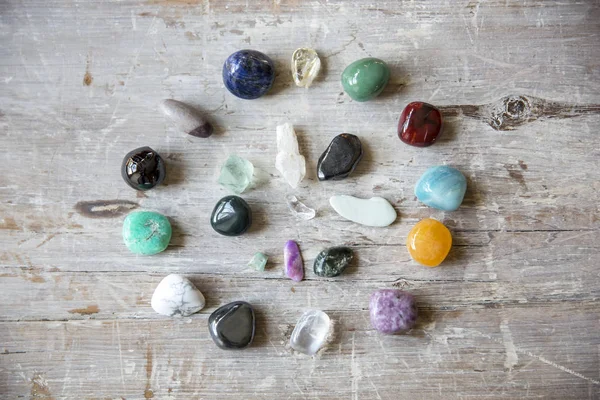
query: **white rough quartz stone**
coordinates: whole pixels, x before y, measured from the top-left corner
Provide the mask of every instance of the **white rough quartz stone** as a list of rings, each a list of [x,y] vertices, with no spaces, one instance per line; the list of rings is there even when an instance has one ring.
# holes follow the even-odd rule
[[[313,355],[317,353],[320,348],[324,345],[329,335],[331,328],[331,321],[328,315],[322,311],[318,310],[309,310],[303,314],[297,323],[291,335],[290,342],[290,346],[297,351],[309,355]]]
[[[366,226],[381,227],[387,226],[393,223],[397,219],[397,214],[395,210],[389,202],[383,198],[379,197],[375,197],[368,199],[362,199],[351,196],[343,195],[337,195],[330,198],[330,204],[338,214],[347,219]]]
[[[276,156],[276,168],[292,188],[297,188],[304,177],[306,173],[306,167],[305,158],[299,153],[299,149],[296,134],[292,125],[286,122],[285,124],[277,126],[277,144],[278,152]]]
[[[300,87],[304,87],[308,88],[319,73],[321,65],[321,62],[317,53],[315,50],[308,48],[300,48],[295,50],[292,56],[291,64],[292,74],[295,84]]]
[[[151,301],[152,308],[159,314],[170,316],[188,316],[202,309],[205,305],[205,299],[203,295],[193,284],[189,279],[177,274],[171,274],[164,278],[155,289]]]

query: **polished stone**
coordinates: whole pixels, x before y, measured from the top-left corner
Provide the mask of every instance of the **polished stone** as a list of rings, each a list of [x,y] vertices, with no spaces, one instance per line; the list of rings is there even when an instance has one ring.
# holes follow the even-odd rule
[[[361,142],[357,136],[348,133],[344,133],[335,137],[331,142],[323,154],[319,158],[317,166],[317,176],[320,181],[331,180],[340,180],[345,178],[354,171],[356,166],[363,156],[363,152]]]
[[[143,191],[148,190],[160,184],[165,179],[166,173],[165,163],[158,153],[149,147],[140,147],[130,152],[124,157],[121,168],[121,173],[122,177],[129,186],[137,190]]]
[[[417,183],[414,192],[418,200],[430,207],[446,211],[453,211],[458,209],[462,202],[467,188],[467,182],[465,176],[457,169],[447,166],[435,166],[429,168],[421,177]]]
[[[264,271],[268,260],[268,257],[264,254],[260,252],[256,252],[253,256],[249,262],[248,261],[248,266],[258,271]]]
[[[314,273],[319,276],[324,277],[332,277],[339,276],[350,264],[354,256],[353,250],[347,247],[333,247],[324,250],[319,253],[315,259],[314,264]]]
[[[151,299],[151,307],[159,314],[170,316],[181,316],[185,317],[195,313],[202,309],[205,305],[205,299],[203,295],[194,285],[190,280],[183,276],[176,274],[170,274],[163,279],[156,288]]]
[[[292,56],[291,65],[293,79],[296,85],[300,87],[309,87],[320,71],[321,63],[320,59],[316,51],[310,48],[300,48],[295,50]]]
[[[346,67],[343,72],[341,79],[344,90],[353,100],[361,102],[367,101],[379,95],[384,89],[388,82],[390,76],[390,72],[389,68],[385,62],[376,58],[365,58],[356,61]]]
[[[316,214],[315,210],[305,205],[305,204],[298,200],[296,196],[291,194],[286,195],[286,200],[288,207],[293,214],[299,219],[305,220],[309,220],[314,218]]]
[[[171,99],[167,99],[162,102],[160,107],[163,114],[173,122],[180,131],[196,137],[206,138],[212,135],[213,131],[213,127],[211,124],[200,111],[185,103]]]
[[[337,195],[330,198],[330,204],[339,215],[349,220],[366,226],[381,227],[387,226],[393,223],[397,219],[397,214],[395,210],[388,201],[380,197],[375,197],[368,199],[362,199],[346,195]]]
[[[390,289],[384,289],[374,292],[371,296],[369,306],[371,323],[375,329],[382,333],[391,334],[402,332],[409,330],[415,325],[418,314],[416,303],[413,296],[409,293],[398,290]]]
[[[221,168],[220,174],[218,179],[218,183],[232,192],[236,194],[241,194],[249,188],[252,182],[254,171],[254,167],[251,162],[234,154],[231,154],[224,163]]]
[[[284,247],[284,255],[285,273],[288,278],[294,281],[298,282],[302,281],[304,276],[304,272],[303,261],[301,255],[300,250],[296,242],[288,239]]]
[[[246,201],[240,197],[236,196],[226,196],[218,201],[213,210],[210,221],[213,228],[219,234],[227,236],[237,236],[242,234],[250,228],[252,221],[252,213],[250,207]]]
[[[309,310],[304,313],[298,321],[290,337],[290,344],[291,348],[301,353],[309,355],[315,355],[326,343],[332,329],[332,324],[328,315],[322,311],[318,310]]]
[[[136,211],[127,215],[123,223],[122,235],[125,244],[132,253],[143,255],[151,255],[159,253],[166,249],[170,241],[172,234],[172,229],[169,220],[163,215],[157,212],[145,211]]]
[[[275,77],[275,67],[273,61],[267,56],[259,51],[251,50],[240,50],[230,55],[225,62],[223,66],[222,75],[225,86],[231,93],[240,98],[245,99],[255,99],[267,93],[272,87]]]
[[[212,313],[208,320],[209,331],[212,338],[216,345],[222,349],[242,349],[250,346],[254,338],[255,330],[255,314],[253,308],[249,303],[241,301],[235,301],[219,308]]]
[[[452,244],[452,237],[450,232],[446,226],[440,222],[430,218],[426,218],[417,223],[410,231],[407,238],[407,248],[411,256],[417,263],[430,267],[436,267],[442,263],[450,251]]]
[[[406,106],[401,115],[398,126],[398,136],[404,143],[418,147],[426,147],[434,144],[442,129],[442,116],[440,111],[434,106],[430,104],[422,102],[412,102]]]
[[[306,162],[304,157],[299,152],[299,148],[295,131],[291,124],[285,122],[285,124],[277,126],[276,130],[277,140],[277,147],[278,151],[275,164],[276,168],[291,187],[295,189],[303,179],[306,173]]]

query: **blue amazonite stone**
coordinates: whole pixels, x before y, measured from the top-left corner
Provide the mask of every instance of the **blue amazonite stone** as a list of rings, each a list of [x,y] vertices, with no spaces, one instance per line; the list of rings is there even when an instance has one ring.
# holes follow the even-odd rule
[[[419,201],[431,207],[445,211],[454,211],[459,207],[463,200],[466,190],[467,184],[465,176],[457,169],[447,166],[435,166],[428,169],[420,178],[415,187],[415,194]]]
[[[275,70],[273,61],[267,56],[259,51],[251,50],[240,50],[230,55],[224,63],[222,74],[224,84],[229,91],[236,96],[243,99],[255,99],[262,96],[269,91],[273,84],[275,76]]]

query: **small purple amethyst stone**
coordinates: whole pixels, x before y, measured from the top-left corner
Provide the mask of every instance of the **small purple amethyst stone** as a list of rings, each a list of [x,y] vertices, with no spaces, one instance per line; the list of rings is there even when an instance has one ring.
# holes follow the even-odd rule
[[[284,254],[285,272],[286,276],[294,281],[299,282],[304,278],[304,272],[303,263],[299,248],[296,242],[290,240],[285,243],[284,249]]]
[[[375,292],[371,295],[369,309],[370,307],[370,317],[373,327],[380,332],[387,334],[392,334],[409,330],[415,325],[418,312],[414,298],[411,294],[399,290],[389,289],[382,289]]]

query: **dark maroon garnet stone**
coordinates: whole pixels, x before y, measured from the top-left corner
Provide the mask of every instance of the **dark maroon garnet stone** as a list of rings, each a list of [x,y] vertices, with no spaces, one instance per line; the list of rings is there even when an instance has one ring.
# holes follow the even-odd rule
[[[141,147],[129,152],[124,158],[121,169],[121,174],[126,183],[134,189],[142,191],[148,190],[159,184],[164,180],[166,173],[165,165],[163,160],[158,153],[149,147]]]
[[[407,105],[403,111],[400,118],[398,128],[398,135],[403,142],[410,145],[420,147],[426,147],[432,145],[436,140],[442,129],[442,117],[440,111],[435,106],[422,102],[412,102]]]

